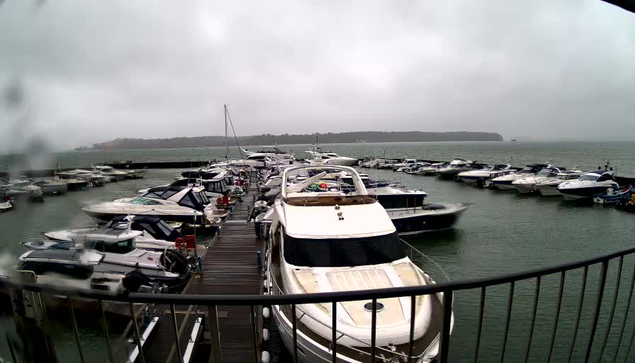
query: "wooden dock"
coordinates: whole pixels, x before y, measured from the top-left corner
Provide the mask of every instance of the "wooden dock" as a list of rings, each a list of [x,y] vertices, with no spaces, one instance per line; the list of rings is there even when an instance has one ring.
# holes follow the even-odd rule
[[[258,266],[258,252],[263,246],[263,241],[256,237],[252,223],[246,223],[252,199],[252,194],[256,193],[255,180],[252,180],[248,193],[243,196],[243,202],[239,202],[234,208],[232,213],[221,227],[220,233],[211,244],[203,260],[203,275],[192,279],[183,292],[187,294],[226,295],[258,295],[262,293],[262,280],[261,271]],[[254,347],[258,346],[259,335],[252,328],[252,319],[259,321],[259,317],[252,317],[250,307],[217,306],[217,310],[220,332],[220,349],[222,362],[234,363],[258,363],[260,353],[254,353]],[[207,306],[176,306],[176,315],[179,329],[183,330],[180,341],[181,351],[185,352],[193,328],[198,317],[203,318],[204,324],[190,362],[211,362],[213,335],[209,330],[208,318],[209,312]],[[162,306],[158,308],[159,322],[149,339],[145,348],[145,363],[164,363],[179,362],[176,352],[170,357],[170,350],[176,351],[175,334],[170,306]],[[188,310],[192,313],[187,315]]]

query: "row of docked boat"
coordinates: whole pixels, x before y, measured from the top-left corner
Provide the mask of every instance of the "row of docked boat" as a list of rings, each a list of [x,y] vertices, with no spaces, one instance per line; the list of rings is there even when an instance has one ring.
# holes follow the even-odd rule
[[[91,169],[55,170],[53,178],[0,179],[0,212],[11,210],[16,206],[15,202],[22,199],[26,199],[36,202],[43,202],[46,195],[62,195],[69,191],[85,190],[92,187],[98,187],[113,182],[126,179],[136,179],[145,177],[147,169],[135,170],[119,170],[107,165],[96,165]]]
[[[569,200],[589,200],[594,199],[599,202],[606,200],[605,196],[615,196],[622,188],[616,180],[613,170],[608,165],[593,171],[569,170],[565,168],[543,163],[530,164],[523,168],[515,168],[508,164],[499,164],[491,166],[484,164],[462,159],[456,159],[448,163],[426,163],[420,162],[415,159],[407,159],[402,163],[392,164],[391,169],[415,175],[436,176],[442,179],[454,180],[483,187],[504,190],[514,190],[522,194],[529,194],[547,196],[561,196]]]
[[[21,242],[27,250],[19,259],[18,271],[32,273],[40,283],[57,283],[70,286],[115,291],[177,292],[185,286],[194,271],[199,271],[200,263],[196,257],[206,249],[196,244],[196,235],[203,236],[213,235],[221,222],[228,215],[228,208],[240,198],[243,172],[224,166],[214,166],[193,171],[185,171],[170,184],[153,187],[138,191],[136,195],[84,207],[83,211],[95,220],[95,225],[62,229],[43,233],[41,237]]]

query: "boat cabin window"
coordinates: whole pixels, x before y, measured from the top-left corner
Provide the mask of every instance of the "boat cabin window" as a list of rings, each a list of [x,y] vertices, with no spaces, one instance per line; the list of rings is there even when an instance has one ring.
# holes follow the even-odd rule
[[[264,161],[266,155],[251,155],[246,158],[249,160]]]
[[[107,243],[103,241],[97,241],[87,244],[93,249],[102,252],[107,252],[111,253],[124,254],[133,251],[136,247],[135,239],[130,239],[122,241],[115,243]]]
[[[226,192],[228,190],[227,185],[224,179],[223,180],[212,182],[207,183],[206,188],[207,191],[214,193],[218,193],[222,194]]]
[[[128,202],[130,203],[128,204],[145,205],[160,205],[162,204],[158,201],[147,198],[137,197]]]
[[[284,239],[284,259],[292,265],[310,267],[348,267],[388,263],[406,257],[398,238],[397,232],[387,235],[372,237],[340,239],[308,239],[291,237],[285,234]]]
[[[596,180],[599,181],[609,181],[613,180],[612,176],[609,174],[603,174]]]
[[[401,194],[397,194],[393,195],[387,194],[389,195],[378,195],[377,197],[379,202],[385,209],[404,208],[412,208],[419,207],[423,206],[425,196],[421,195],[417,196],[408,196]]]
[[[80,265],[49,262],[33,261],[23,261],[18,266],[19,270],[33,271],[37,275],[43,275],[49,273],[60,274],[75,278],[85,279],[90,277],[93,272],[93,267],[88,265]]]

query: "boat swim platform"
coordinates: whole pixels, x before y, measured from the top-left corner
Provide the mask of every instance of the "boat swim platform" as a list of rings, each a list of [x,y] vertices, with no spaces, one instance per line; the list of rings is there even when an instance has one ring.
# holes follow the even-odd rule
[[[263,247],[263,240],[256,237],[253,223],[247,223],[251,202],[256,192],[256,180],[252,177],[252,182],[242,201],[236,204],[225,222],[220,226],[219,233],[211,242],[202,261],[202,275],[193,277],[181,293],[203,295],[262,295],[262,272],[258,264],[259,252]],[[251,307],[245,306],[218,306],[216,310],[219,326],[220,351],[222,362],[237,363],[259,363],[260,349],[256,355],[254,348],[260,345],[260,327],[256,333],[252,328],[252,319],[256,319],[256,326],[261,327],[260,310],[252,317]],[[212,362],[212,344],[215,334],[209,330],[208,318],[210,313],[207,306],[195,306],[175,305],[175,314],[179,331],[179,342],[182,354],[192,362]],[[144,346],[145,363],[166,363],[179,362],[175,344],[175,332],[170,305],[157,306],[159,320]],[[190,356],[185,355],[189,345],[194,350]],[[194,335],[198,342],[192,342]]]

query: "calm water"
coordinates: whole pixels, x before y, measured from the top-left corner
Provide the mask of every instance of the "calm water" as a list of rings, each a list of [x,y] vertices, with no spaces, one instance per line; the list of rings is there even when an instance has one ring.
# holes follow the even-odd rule
[[[519,271],[580,259],[631,247],[635,228],[635,215],[597,206],[568,203],[558,198],[527,197],[513,193],[478,189],[457,183],[387,171],[364,170],[374,178],[397,180],[413,188],[421,188],[427,192],[431,201],[474,203],[452,231],[424,235],[408,240],[441,265],[453,280],[478,278]],[[476,159],[483,162],[508,162],[513,157],[513,165],[550,160],[552,163],[569,167],[594,168],[608,160],[624,175],[635,175],[635,160],[629,158],[635,151],[635,143],[421,143],[324,145],[330,149],[343,155],[362,156],[412,157],[447,160],[457,157]],[[82,206],[134,194],[135,190],[169,181],[177,174],[178,170],[150,170],[146,179],[126,181],[58,197],[50,197],[42,204],[21,204],[16,210],[0,215],[0,246],[4,252],[4,261],[12,261],[22,251],[17,242],[46,230],[91,222],[80,210]],[[218,158],[225,154],[222,148],[204,149],[175,149],[128,151],[66,153],[54,156],[64,166],[89,165],[94,162],[117,159],[148,160],[201,160]],[[465,362],[473,360],[479,301],[478,291],[459,292],[455,298],[455,324],[452,341],[453,361]],[[488,288],[480,361],[499,360],[509,287]],[[510,362],[514,356],[524,358],[535,286],[533,280],[516,284],[511,321],[511,326],[506,355]],[[559,279],[555,276],[545,279],[542,284],[537,322],[540,326],[534,335],[531,359],[542,362],[547,356],[551,339],[549,328],[553,325]],[[581,273],[575,272],[566,276],[562,310],[554,352],[554,361],[566,360],[570,344],[570,334],[577,309]],[[621,322],[634,262],[627,258],[618,301],[616,321],[611,330],[608,349],[614,352]],[[597,283],[597,267],[590,270],[588,292],[577,342],[581,350],[586,344]],[[612,282],[607,288],[601,317],[608,316],[615,286]],[[600,341],[605,336],[606,318],[598,331]],[[629,320],[625,335],[630,339],[634,326]],[[309,147],[297,145],[288,147],[297,152]],[[615,276],[616,264],[611,264],[610,276]],[[97,351],[103,346],[93,342]],[[581,356],[575,355],[573,361],[581,360]],[[597,360],[598,348],[593,351]],[[625,349],[619,356],[624,359]]]

